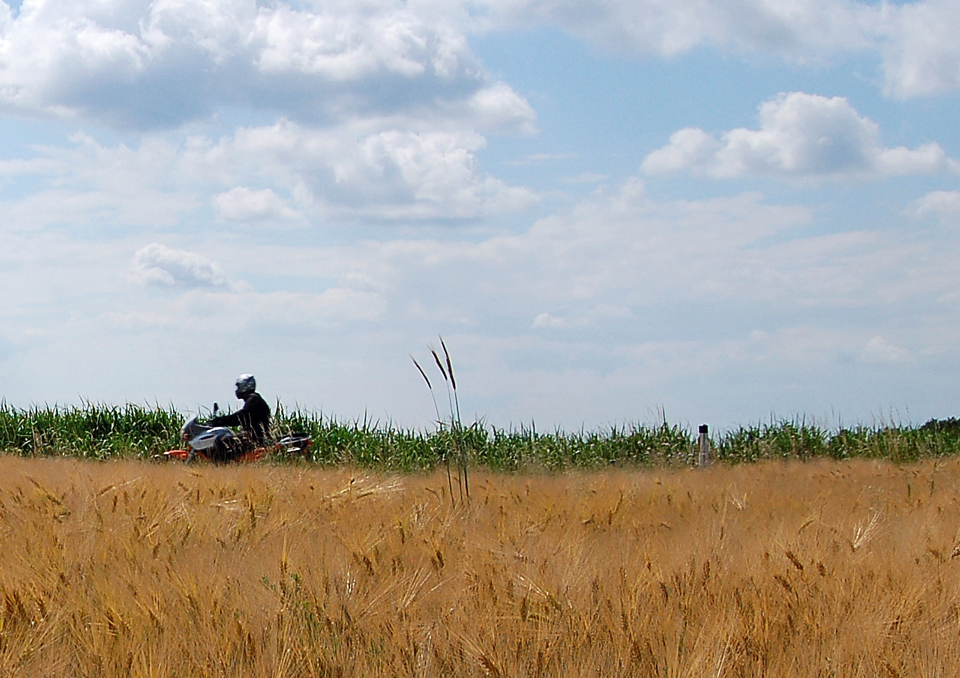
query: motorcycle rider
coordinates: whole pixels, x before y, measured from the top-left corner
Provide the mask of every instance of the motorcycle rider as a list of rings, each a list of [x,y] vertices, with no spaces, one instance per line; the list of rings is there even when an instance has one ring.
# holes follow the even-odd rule
[[[239,439],[240,443],[235,449],[217,450],[217,455],[223,460],[227,460],[237,457],[250,450],[263,445],[267,443],[270,437],[270,408],[264,400],[256,391],[256,381],[254,375],[244,374],[237,378],[235,393],[236,397],[244,401],[242,408],[235,413],[211,418],[207,423],[211,426],[240,426],[243,434]]]

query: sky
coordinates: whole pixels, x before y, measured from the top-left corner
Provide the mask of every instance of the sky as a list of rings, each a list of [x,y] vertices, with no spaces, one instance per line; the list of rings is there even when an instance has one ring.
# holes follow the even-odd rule
[[[13,407],[99,403],[174,406],[186,412],[230,404],[235,376],[253,372],[265,399],[343,419],[430,429],[439,415],[411,355],[433,379],[441,419],[450,412],[430,351],[442,337],[453,361],[462,417],[500,428],[587,430],[658,421],[721,428],[800,418],[829,425],[914,423],[960,415],[960,8],[956,0],[575,0],[0,0],[0,398]]]

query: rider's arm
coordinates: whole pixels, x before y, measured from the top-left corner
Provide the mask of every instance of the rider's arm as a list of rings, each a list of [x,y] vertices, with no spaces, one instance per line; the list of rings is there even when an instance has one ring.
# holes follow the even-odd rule
[[[241,426],[242,422],[240,415],[243,410],[231,414],[214,417],[208,420],[208,424],[211,426]]]

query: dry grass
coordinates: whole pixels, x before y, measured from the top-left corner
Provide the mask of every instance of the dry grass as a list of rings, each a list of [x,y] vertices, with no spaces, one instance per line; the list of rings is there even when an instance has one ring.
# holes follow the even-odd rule
[[[131,462],[0,459],[0,676],[960,676],[960,463],[929,463],[903,467],[877,462],[769,463],[704,471],[620,472],[554,476],[475,476],[469,508],[451,510],[444,476],[379,476],[290,468],[186,468]]]

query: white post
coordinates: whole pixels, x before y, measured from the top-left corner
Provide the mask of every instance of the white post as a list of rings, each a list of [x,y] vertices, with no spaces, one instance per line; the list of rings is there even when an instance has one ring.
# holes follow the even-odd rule
[[[699,467],[703,468],[709,465],[710,443],[708,433],[708,425],[704,424],[699,426]]]

